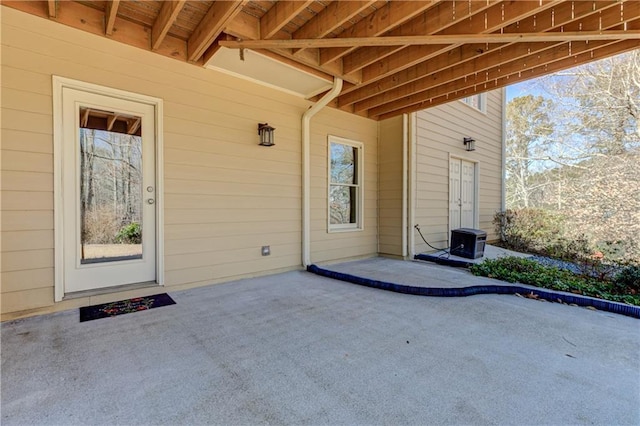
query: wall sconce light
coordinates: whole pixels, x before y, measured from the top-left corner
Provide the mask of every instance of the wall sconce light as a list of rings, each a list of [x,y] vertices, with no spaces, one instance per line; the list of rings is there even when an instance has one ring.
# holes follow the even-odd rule
[[[260,137],[260,146],[271,146],[275,145],[274,138],[274,130],[276,129],[268,125],[268,123],[258,123],[258,133]]]
[[[475,139],[474,139],[470,137],[464,137],[463,140],[463,142],[465,146],[466,151],[474,151],[475,149]]]

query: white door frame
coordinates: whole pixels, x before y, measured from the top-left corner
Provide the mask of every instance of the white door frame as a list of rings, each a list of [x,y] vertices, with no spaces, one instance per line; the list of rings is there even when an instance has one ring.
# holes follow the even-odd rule
[[[156,191],[156,282],[160,285],[164,285],[164,220],[163,155],[163,99],[138,94],[53,75],[52,79],[53,89],[53,120],[54,130],[53,134],[54,146],[54,241],[55,247],[54,298],[56,302],[62,301],[65,295],[64,280],[64,266],[65,254],[63,249],[65,231],[64,226],[63,203],[63,156],[64,152],[63,123],[63,101],[62,96],[64,87],[76,90],[150,105],[154,107],[155,115],[155,134],[156,144],[155,155],[156,181],[155,185]]]
[[[473,228],[479,228],[479,169],[480,165],[478,161],[474,159],[449,153],[448,164],[448,169],[449,173],[448,178],[448,186],[450,183],[451,172],[450,167],[452,160],[460,160],[472,163],[474,164],[474,199]],[[447,205],[449,219],[450,217],[450,202],[451,188],[448,188]],[[451,234],[451,221],[448,219],[448,233],[449,239]]]

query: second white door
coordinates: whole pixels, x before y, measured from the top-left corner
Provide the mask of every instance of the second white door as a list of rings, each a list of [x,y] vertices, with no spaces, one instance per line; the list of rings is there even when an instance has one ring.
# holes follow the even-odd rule
[[[450,230],[461,228],[476,228],[476,211],[477,207],[476,196],[476,184],[475,180],[476,176],[475,163],[457,158],[451,158],[449,172],[449,205],[450,209],[449,220],[449,226]]]

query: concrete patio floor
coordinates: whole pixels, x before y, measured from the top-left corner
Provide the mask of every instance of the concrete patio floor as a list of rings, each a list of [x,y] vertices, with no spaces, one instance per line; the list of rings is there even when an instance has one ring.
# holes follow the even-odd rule
[[[488,259],[495,259],[508,256],[523,257],[527,258],[533,256],[530,254],[518,252],[490,244],[485,244],[483,256],[479,258],[471,259],[455,255],[449,254],[447,250],[434,251],[420,254],[430,258],[430,261],[449,261],[460,262],[466,264],[475,264],[480,263]]]
[[[1,424],[247,424],[640,424],[640,321],[626,316],[509,296],[483,295],[461,298],[430,298],[381,291],[300,272],[288,273],[172,293],[176,305],[79,324],[77,310],[2,323]],[[424,276],[446,280],[483,280],[459,270],[424,263],[411,266],[424,269]],[[395,275],[407,277],[402,268]]]

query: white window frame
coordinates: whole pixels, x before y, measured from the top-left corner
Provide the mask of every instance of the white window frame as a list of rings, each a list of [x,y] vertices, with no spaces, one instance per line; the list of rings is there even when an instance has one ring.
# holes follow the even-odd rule
[[[459,100],[469,107],[484,114],[488,113],[487,112],[487,93],[481,93],[468,96]],[[472,99],[477,98],[479,107],[474,106]]]
[[[327,228],[329,233],[338,232],[362,231],[364,227],[364,147],[363,143],[329,134],[327,146]],[[331,224],[331,209],[330,200],[331,186],[336,184],[331,182],[331,145],[332,143],[350,146],[356,148],[357,152],[357,160],[356,175],[358,184],[354,185],[348,185],[357,188],[356,193],[356,223],[344,224]]]

